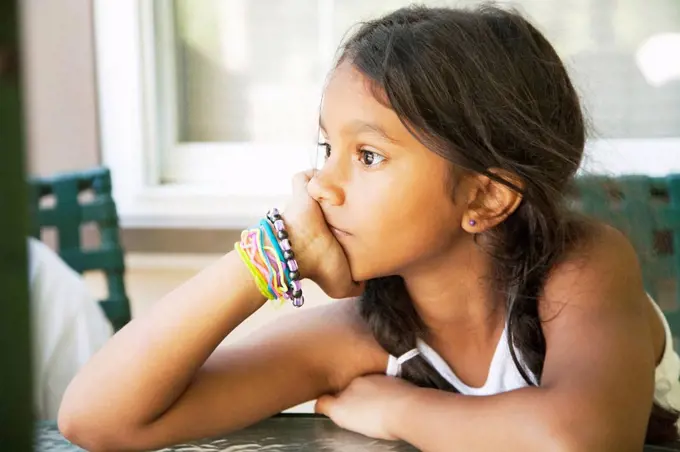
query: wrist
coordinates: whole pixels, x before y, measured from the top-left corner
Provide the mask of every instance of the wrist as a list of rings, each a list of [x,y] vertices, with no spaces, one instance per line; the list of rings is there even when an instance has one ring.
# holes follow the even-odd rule
[[[232,250],[220,259],[217,264],[220,268],[219,275],[234,273],[234,267],[238,273],[238,280],[244,282],[244,286],[248,291],[247,295],[243,295],[243,299],[248,301],[247,311],[248,310],[246,318],[261,308],[268,300],[261,292],[258,288],[256,283],[250,271],[236,250]]]
[[[303,237],[313,237],[313,234],[309,234],[305,229],[305,225],[296,221],[293,215],[288,215],[288,217],[285,212],[280,214],[285,224],[288,231],[290,245],[295,255],[301,277],[301,279],[313,279],[316,268],[310,257],[314,255],[314,251],[310,251],[313,247],[315,240],[314,237],[311,242],[303,239]]]
[[[304,303],[304,298],[300,281],[300,273],[295,253],[292,248],[289,232],[283,219],[277,209],[273,208],[267,214],[255,227],[244,230],[241,234],[241,241],[234,244],[235,250],[249,271],[256,286],[264,298],[281,302],[289,300],[297,307],[301,307]]]
[[[417,412],[419,400],[423,390],[416,386],[404,385],[392,399],[392,402],[388,408],[385,417],[386,424],[385,428],[389,435],[399,440],[404,440],[403,434],[405,427],[410,424],[410,413]]]

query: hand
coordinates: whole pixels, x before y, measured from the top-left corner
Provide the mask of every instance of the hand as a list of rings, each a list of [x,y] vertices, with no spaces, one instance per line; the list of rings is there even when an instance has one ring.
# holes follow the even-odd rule
[[[315,412],[328,416],[334,423],[343,428],[374,438],[388,440],[399,440],[398,436],[392,432],[391,420],[398,411],[398,406],[404,399],[410,395],[415,386],[401,379],[379,375],[373,375],[355,378],[346,389],[336,395],[323,395],[316,401]]]
[[[307,193],[307,185],[314,174],[314,169],[296,175],[293,180],[293,198],[282,214],[285,223],[289,233],[291,242],[302,277],[310,279],[317,283],[326,294],[337,299],[357,296],[361,294],[363,285],[353,282],[348,261],[344,251],[329,229],[324,218],[323,213],[318,203]]]

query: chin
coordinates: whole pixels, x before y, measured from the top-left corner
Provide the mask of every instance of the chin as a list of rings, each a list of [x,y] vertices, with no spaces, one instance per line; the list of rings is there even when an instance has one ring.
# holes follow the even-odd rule
[[[395,272],[391,272],[383,268],[378,268],[370,266],[364,265],[360,265],[352,264],[350,259],[350,270],[353,280],[357,282],[364,282],[369,280],[388,276],[396,274]]]
[[[376,272],[367,267],[363,265],[353,265],[350,260],[350,270],[353,280],[357,282],[361,282],[378,277]]]

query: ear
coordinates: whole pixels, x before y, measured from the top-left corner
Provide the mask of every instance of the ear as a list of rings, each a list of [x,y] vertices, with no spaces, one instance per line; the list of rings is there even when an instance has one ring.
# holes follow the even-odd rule
[[[489,172],[506,182],[504,183],[482,174],[474,175],[468,201],[468,207],[462,218],[462,226],[465,231],[474,234],[483,232],[494,227],[502,222],[517,209],[522,200],[522,192],[512,187],[523,190],[525,185],[519,176],[504,170],[492,167]]]

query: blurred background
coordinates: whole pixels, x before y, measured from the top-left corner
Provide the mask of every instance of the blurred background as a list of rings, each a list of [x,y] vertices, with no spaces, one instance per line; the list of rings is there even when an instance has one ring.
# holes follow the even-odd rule
[[[28,172],[31,179],[81,171],[103,166],[109,168],[125,265],[124,290],[134,316],[229,249],[238,238],[241,229],[260,217],[270,206],[283,204],[292,174],[314,164],[320,96],[337,47],[345,33],[356,23],[412,2],[397,0],[62,0],[54,1],[24,0],[20,2],[23,87]],[[680,0],[518,0],[498,3],[513,5],[530,17],[553,43],[570,69],[593,126],[584,172],[592,174],[661,176],[680,171]],[[103,272],[84,271],[84,282],[93,299],[104,299],[112,287]],[[233,334],[236,339],[282,313],[266,306]],[[78,233],[83,248],[96,248],[103,239],[96,226],[85,223]],[[61,240],[54,227],[41,230],[39,239],[58,252]],[[310,284],[306,289],[311,304],[327,302],[326,296]],[[420,1],[428,5],[470,6],[478,1]],[[257,165],[265,182],[253,183],[243,169]]]

